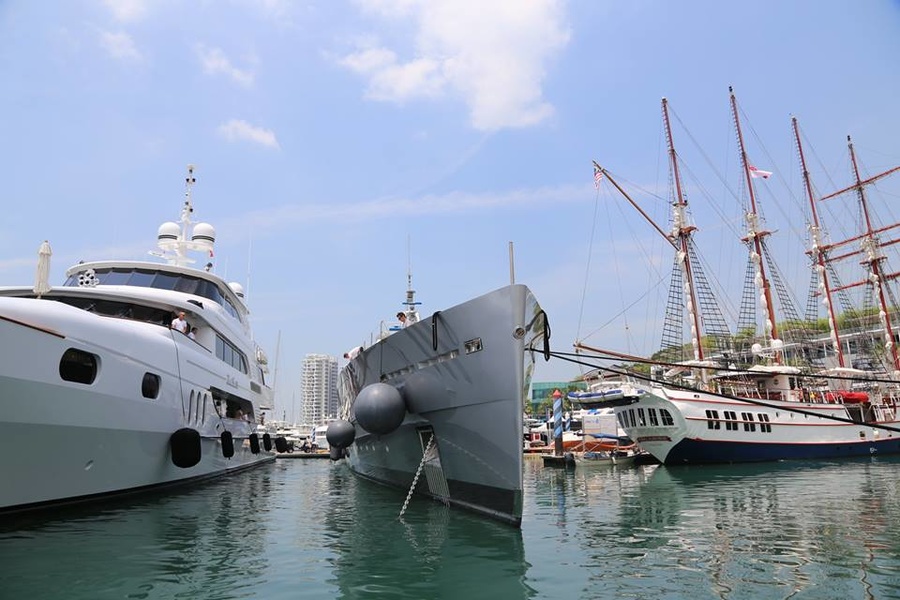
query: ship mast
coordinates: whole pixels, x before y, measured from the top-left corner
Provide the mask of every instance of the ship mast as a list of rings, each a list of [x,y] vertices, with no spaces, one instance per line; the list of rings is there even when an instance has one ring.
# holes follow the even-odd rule
[[[774,342],[779,339],[772,298],[771,285],[767,276],[763,258],[763,239],[772,232],[759,229],[759,217],[756,206],[756,201],[750,166],[745,147],[738,115],[736,99],[733,88],[729,86],[730,101],[733,119],[735,125],[742,165],[750,199],[750,211],[744,215],[747,225],[747,236],[741,239],[751,247],[751,257],[756,269],[755,283],[760,293],[760,300],[765,311],[765,334],[767,343],[774,352],[774,360],[776,364],[782,364],[782,351]]]
[[[865,180],[861,179],[853,145],[850,135],[847,139],[855,183],[838,191],[823,197],[823,201],[852,190],[856,191],[864,221],[865,231],[860,235],[835,245],[841,245],[860,239],[860,250],[837,257],[842,258],[863,252],[865,257],[862,263],[868,266],[869,271],[868,282],[873,286],[878,303],[885,339],[885,348],[890,354],[892,366],[895,372],[900,372],[900,356],[896,347],[885,287],[887,281],[898,277],[899,273],[884,273],[882,266],[886,258],[881,251],[882,247],[900,242],[900,240],[880,241],[878,234],[900,226],[898,223],[877,229],[873,228],[869,207],[864,188],[868,185],[899,170],[900,165]],[[859,285],[863,282],[850,285]]]
[[[695,226],[688,224],[686,215],[687,203],[683,194],[680,173],[670,125],[667,98],[662,98],[662,109],[671,173],[674,181],[675,199],[673,206],[673,225],[670,237],[677,240],[678,250],[678,259],[684,274],[687,297],[687,309],[691,327],[691,341],[695,360],[704,360],[704,355],[701,340],[701,332],[699,316],[697,310],[698,306],[689,249],[691,233],[696,230]]]
[[[832,345],[837,355],[838,365],[842,368],[846,366],[838,329],[834,306],[832,300],[832,291],[826,265],[826,254],[828,247],[822,241],[822,232],[818,217],[811,181],[805,158],[796,117],[792,117],[792,127],[799,156],[805,187],[811,210],[811,222],[810,227],[811,247],[808,253],[812,256],[818,277],[820,291],[827,311]]]

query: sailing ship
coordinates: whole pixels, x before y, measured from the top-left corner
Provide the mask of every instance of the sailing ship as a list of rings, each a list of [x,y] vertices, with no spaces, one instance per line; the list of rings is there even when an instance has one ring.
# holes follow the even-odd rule
[[[523,409],[534,367],[533,351],[543,343],[545,356],[549,354],[547,316],[527,286],[513,283],[421,319],[409,276],[404,315],[407,325],[398,324],[380,331],[376,341],[367,348],[357,347],[346,355],[350,362],[340,371],[341,418],[329,424],[327,435],[333,459],[345,457],[352,471],[363,478],[409,491],[401,515],[414,495],[421,495],[517,526],[521,525],[523,500]]]
[[[813,194],[795,119],[794,132],[812,212],[812,255],[821,302],[828,308],[829,344],[817,343],[832,365],[816,371],[793,364],[809,354],[815,342],[799,317],[785,319],[797,341],[784,343],[781,323],[775,317],[773,289],[785,307],[787,295],[783,284],[773,278],[776,271],[765,241],[770,232],[761,226],[753,184],[761,172],[753,168],[745,148],[735,95],[730,89],[730,101],[749,203],[745,218],[748,229],[743,241],[749,249],[748,278],[764,312],[762,339],[747,336],[747,324],[739,325],[739,335],[731,336],[703,279],[691,237],[696,228],[686,222],[686,207],[665,98],[662,104],[671,178],[674,183],[674,224],[670,233],[657,229],[677,251],[669,307],[685,308],[692,333],[689,345],[674,342],[671,334],[682,317],[667,317],[663,333],[664,351],[660,360],[640,361],[655,375],[645,377],[632,391],[616,398],[615,414],[629,437],[665,464],[769,461],[773,460],[865,456],[900,452],[900,421],[898,417],[900,369],[892,326],[883,254],[878,250],[888,244],[877,236],[891,228],[875,228],[868,216],[865,187],[900,167],[864,180],[860,176],[851,142],[849,146],[854,169],[855,184],[817,200]],[[862,253],[870,275],[864,280],[877,296],[888,367],[880,372],[856,368],[844,360],[832,296],[839,288],[828,283],[829,263],[837,258],[831,251],[853,241],[860,241],[861,249],[846,256]],[[846,242],[825,245],[815,211],[815,203],[850,191],[855,192],[866,217],[864,233]],[[596,166],[632,203],[636,205],[604,168]],[[671,359],[686,350],[692,354],[685,360]],[[582,351],[604,352],[581,344]],[[621,353],[610,357],[620,361]]]
[[[207,223],[192,223],[194,170],[189,166],[180,223],[166,222],[158,230],[158,256],[166,262],[112,260],[81,262],[68,269],[63,286],[49,286],[49,244],[44,249],[34,287],[2,287],[0,291],[0,392],[4,413],[0,446],[7,483],[0,491],[0,513],[86,501],[205,479],[273,462],[272,438],[262,431],[263,411],[271,407],[273,391],[266,381],[268,358],[252,337],[242,286],[226,282],[212,271],[212,262],[197,270],[189,251],[212,257],[216,230]],[[173,317],[181,312],[196,330],[194,338],[171,327]]]

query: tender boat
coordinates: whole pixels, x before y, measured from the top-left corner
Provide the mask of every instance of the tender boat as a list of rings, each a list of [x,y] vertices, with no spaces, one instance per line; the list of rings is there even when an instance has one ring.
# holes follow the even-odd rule
[[[327,435],[333,458],[346,457],[351,470],[364,478],[409,491],[401,513],[416,493],[517,526],[521,525],[523,498],[523,405],[533,371],[533,351],[544,340],[544,352],[549,356],[547,317],[530,290],[522,284],[512,284],[420,319],[412,289],[407,290],[407,327],[399,324],[381,331],[376,342],[367,348],[355,348],[346,355],[350,362],[340,372],[339,389],[342,400],[342,418],[331,423]]]
[[[212,271],[212,263],[204,259],[205,268],[193,268],[189,251],[212,257],[216,231],[207,223],[191,223],[193,168],[189,166],[180,224],[168,221],[158,229],[159,256],[166,262],[112,260],[80,263],[68,269],[63,287],[49,287],[49,245],[44,244],[35,287],[0,287],[0,390],[5,426],[0,441],[6,484],[0,488],[0,512],[39,508],[196,481],[273,462],[273,439],[262,426],[263,410],[271,407],[273,392],[266,381],[267,355],[253,342],[241,285],[224,281]],[[181,311],[196,332],[193,338],[170,326]]]

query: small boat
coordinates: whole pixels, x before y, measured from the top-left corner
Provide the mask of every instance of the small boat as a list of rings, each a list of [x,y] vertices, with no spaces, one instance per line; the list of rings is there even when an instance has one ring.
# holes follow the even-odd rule
[[[649,453],[643,450],[636,444],[626,437],[606,434],[587,434],[585,436],[598,440],[599,444],[588,446],[593,449],[573,452],[576,464],[618,466],[622,467],[657,462]]]
[[[189,167],[180,223],[166,222],[158,230],[158,255],[164,262],[112,260],[79,263],[68,269],[63,286],[49,286],[49,243],[42,247],[35,287],[0,287],[0,391],[4,412],[0,447],[7,484],[0,487],[0,513],[94,500],[120,494],[207,479],[275,461],[272,437],[262,425],[263,411],[272,407],[273,391],[266,380],[268,360],[252,337],[241,285],[226,282],[211,270],[215,230],[207,223],[192,224],[193,167]],[[193,337],[171,326],[180,313],[197,330]],[[193,268],[189,252],[200,253],[206,268]]]
[[[339,389],[342,401],[341,419],[331,423],[327,434],[333,458],[346,457],[351,470],[361,477],[408,491],[407,502],[416,493],[517,526],[521,525],[523,500],[523,407],[533,370],[533,350],[550,336],[545,314],[527,286],[514,283],[420,319],[411,284],[406,301],[407,325],[394,324],[382,329],[376,342],[367,348],[356,348],[347,354],[349,362],[340,372]]]

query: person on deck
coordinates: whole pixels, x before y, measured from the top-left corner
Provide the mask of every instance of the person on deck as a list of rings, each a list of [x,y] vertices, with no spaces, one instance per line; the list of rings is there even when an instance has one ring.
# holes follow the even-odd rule
[[[185,319],[186,313],[182,310],[175,319],[171,322],[170,328],[177,330],[184,334],[188,333],[188,324]]]

